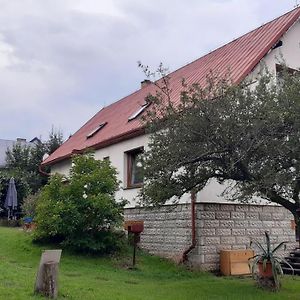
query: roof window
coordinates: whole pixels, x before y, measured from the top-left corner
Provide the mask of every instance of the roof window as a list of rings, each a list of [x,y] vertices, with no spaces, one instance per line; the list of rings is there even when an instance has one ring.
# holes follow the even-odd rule
[[[105,123],[102,123],[99,125],[86,136],[87,140],[88,139],[92,137],[104,127],[107,123],[108,122],[103,122]]]
[[[128,121],[134,120],[136,118],[149,106],[149,103],[146,103],[144,104],[135,112],[128,118]]]

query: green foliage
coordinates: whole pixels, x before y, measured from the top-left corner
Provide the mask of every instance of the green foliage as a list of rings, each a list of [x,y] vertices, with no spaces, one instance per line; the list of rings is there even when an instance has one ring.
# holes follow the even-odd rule
[[[4,204],[6,195],[9,183],[10,178],[14,176],[16,188],[18,192],[18,204],[19,208],[22,204],[23,200],[23,198],[27,196],[30,190],[28,183],[23,176],[20,175],[19,172],[15,171],[2,170],[1,172],[0,170],[0,217],[7,216],[6,209],[5,211]]]
[[[13,176],[18,182],[22,182],[22,186],[17,185],[18,198],[21,204],[22,204],[24,198],[30,193],[34,194],[39,191],[41,187],[47,184],[48,178],[39,173],[39,167],[42,161],[44,154],[47,153],[51,154],[54,151],[63,143],[63,136],[61,132],[52,128],[47,141],[43,143],[42,142],[38,142],[33,145],[25,145],[21,143],[15,143],[14,146],[6,151],[6,169],[0,170],[0,174],[4,179],[0,181],[0,205],[4,202],[6,192],[6,188],[10,177]],[[1,195],[2,190],[2,197]]]
[[[272,272],[275,284],[277,291],[280,287],[280,281],[278,275],[283,275],[283,271],[281,266],[281,262],[284,262],[288,266],[294,271],[292,266],[283,258],[276,255],[276,252],[286,245],[287,242],[282,242],[276,246],[272,250],[269,233],[265,230],[266,242],[265,248],[260,242],[256,241],[251,241],[251,245],[254,244],[258,249],[261,253],[256,255],[249,260],[251,272],[254,277],[256,276],[258,263],[263,263],[263,270],[265,271],[267,267],[267,263],[270,263],[272,267]]]
[[[40,187],[46,184],[47,178],[39,173],[39,166],[42,160],[42,158],[45,152],[45,147],[43,143],[37,143],[32,146],[24,145],[20,143],[16,143],[11,149],[7,150],[6,155],[6,163],[7,161],[6,169],[14,173],[18,178],[22,178],[22,181],[27,182],[31,192],[34,193],[38,191]]]
[[[26,216],[35,218],[36,212],[37,202],[40,195],[39,196],[39,192],[36,192],[38,193],[28,195],[26,198],[24,198],[22,206],[21,205],[22,213]]]
[[[72,248],[76,250],[83,251],[106,253],[111,252],[120,247],[119,242],[123,240],[121,233],[115,230],[122,220],[122,213],[125,202],[117,203],[113,197],[118,188],[118,181],[116,175],[116,170],[112,167],[108,161],[103,161],[95,160],[91,154],[75,156],[72,161],[72,166],[67,184],[62,176],[58,175],[51,177],[50,181],[43,189],[38,201],[36,221],[37,227],[35,234],[35,240],[50,240],[59,242],[64,246]]]
[[[63,142],[63,134],[60,130],[56,130],[53,126],[50,133],[49,132],[49,137],[47,142],[45,143],[46,149],[47,151],[45,152],[49,154],[49,155],[55,151]]]
[[[146,180],[142,196],[145,204],[162,204],[173,196],[180,198],[185,192],[201,190],[211,179],[227,183],[230,199],[236,199],[245,202],[252,202],[254,197],[260,197],[281,205],[291,211],[298,221],[296,210],[300,207],[299,193],[300,189],[300,81],[299,72],[292,75],[287,71],[282,73],[282,79],[280,85],[276,85],[276,79],[270,74],[261,75],[260,79],[254,84],[243,83],[236,85],[225,79],[212,76],[208,77],[206,86],[190,85],[183,82],[181,96],[177,104],[171,101],[172,92],[168,87],[168,77],[155,83],[162,86],[158,95],[148,98],[151,104],[145,120],[150,137],[149,151],[145,153],[145,174]]]

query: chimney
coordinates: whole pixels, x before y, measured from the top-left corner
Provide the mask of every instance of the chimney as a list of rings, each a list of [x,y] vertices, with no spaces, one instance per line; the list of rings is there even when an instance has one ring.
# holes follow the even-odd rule
[[[152,83],[151,80],[146,79],[142,81],[141,84],[141,88],[143,88],[150,85]]]

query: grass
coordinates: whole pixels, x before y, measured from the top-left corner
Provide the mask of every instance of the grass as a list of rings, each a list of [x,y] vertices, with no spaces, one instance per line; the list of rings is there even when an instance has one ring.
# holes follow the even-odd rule
[[[272,293],[263,291],[255,287],[253,280],[249,278],[216,277],[208,273],[192,272],[157,257],[142,254],[138,255],[138,270],[129,270],[125,267],[129,262],[130,257],[117,258],[102,258],[73,255],[63,251],[60,267],[59,282],[59,299],[73,299],[88,300],[92,299],[127,300],[143,300],[158,299],[167,300],[220,299],[224,300],[245,299],[300,299],[300,277],[284,277],[283,282],[283,287],[280,293]],[[34,282],[42,248],[31,243],[30,235],[23,232],[19,229],[0,227],[0,299],[6,300],[23,299],[44,299],[33,295]]]

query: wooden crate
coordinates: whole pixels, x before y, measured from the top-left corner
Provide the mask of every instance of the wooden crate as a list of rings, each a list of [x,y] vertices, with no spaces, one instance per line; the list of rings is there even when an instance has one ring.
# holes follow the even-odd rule
[[[249,267],[248,263],[248,259],[254,256],[254,251],[250,249],[246,249],[248,250],[221,250],[220,253],[220,268],[221,274],[226,275],[247,275],[251,273]]]

